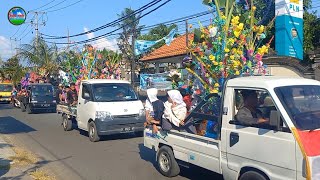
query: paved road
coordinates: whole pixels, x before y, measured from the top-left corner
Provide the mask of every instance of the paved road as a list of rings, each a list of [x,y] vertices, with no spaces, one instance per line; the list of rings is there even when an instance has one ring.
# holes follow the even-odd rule
[[[61,126],[60,116],[56,114],[35,114],[29,115],[20,111],[20,109],[13,109],[8,105],[0,104],[0,133],[13,135],[18,143],[22,143],[28,148],[39,156],[43,160],[39,163],[48,166],[56,174],[58,178],[71,180],[76,179],[100,180],[109,179],[124,180],[167,179],[158,172],[154,166],[155,162],[155,153],[143,147],[143,138],[132,135],[121,135],[106,137],[101,142],[91,143],[85,133],[74,130],[70,132],[64,132]],[[221,176],[196,167],[188,169],[182,169],[181,175],[172,179],[176,180],[189,179],[205,180],[206,179],[222,179]]]

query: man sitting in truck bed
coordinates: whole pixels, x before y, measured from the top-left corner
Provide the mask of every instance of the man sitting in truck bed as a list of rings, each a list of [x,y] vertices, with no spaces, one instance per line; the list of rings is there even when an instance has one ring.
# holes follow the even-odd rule
[[[258,99],[256,91],[252,90],[242,90],[242,92],[241,93],[244,101],[244,105],[243,107],[239,109],[238,113],[236,115],[236,119],[243,124],[248,125],[253,125],[262,123],[266,123],[270,120],[268,119],[263,117],[261,111],[257,109],[258,105]]]

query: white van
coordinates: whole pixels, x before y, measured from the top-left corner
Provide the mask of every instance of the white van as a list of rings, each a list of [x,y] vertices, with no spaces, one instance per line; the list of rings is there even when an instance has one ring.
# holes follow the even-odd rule
[[[72,129],[72,124],[76,124],[78,128],[88,132],[90,141],[99,141],[100,136],[123,133],[129,133],[134,132],[138,134],[142,134],[144,129],[143,124],[145,121],[145,111],[142,103],[128,81],[102,79],[100,80],[85,80],[81,82],[78,98],[78,103],[76,107],[71,107],[67,105],[60,104],[57,108],[58,113],[62,114],[62,123],[64,130],[68,131]]]
[[[152,134],[152,129],[145,129],[144,142],[145,147],[156,150],[156,157],[160,172],[164,175],[170,177],[178,175],[180,171],[179,164],[187,165],[193,164],[223,175],[225,180],[294,180],[307,179],[320,180],[320,81],[298,78],[269,77],[240,77],[226,81],[222,95],[209,95],[189,114],[185,121],[193,123],[197,129],[197,134],[185,133],[182,126],[179,130],[161,131],[157,134]],[[268,123],[261,124],[253,123],[247,123],[241,119],[236,118],[239,110],[243,108],[248,99],[244,100],[242,94],[247,90],[255,91],[259,105],[256,111],[262,114],[265,119],[269,119]]]

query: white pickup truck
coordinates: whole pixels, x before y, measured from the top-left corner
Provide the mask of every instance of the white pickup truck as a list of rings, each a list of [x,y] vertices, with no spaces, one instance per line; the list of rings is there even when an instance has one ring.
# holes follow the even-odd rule
[[[225,82],[223,93],[219,95],[209,94],[187,117],[185,122],[191,122],[197,127],[197,134],[191,134],[184,131],[184,127],[180,127],[180,130],[161,131],[155,135],[147,127],[144,132],[144,146],[156,151],[156,158],[159,170],[164,176],[172,177],[179,174],[181,165],[187,166],[191,164],[198,166],[223,175],[225,180],[281,180],[320,179],[320,82],[313,80],[298,78],[272,77],[263,76],[259,77],[241,77],[230,79]],[[246,107],[248,99],[244,99],[241,92],[250,90],[256,92],[255,100],[249,100],[257,103],[257,110],[269,121],[263,124],[247,122],[237,118],[237,114],[241,109]],[[252,118],[256,116],[252,113]],[[205,124],[205,128],[200,129]]]
[[[90,141],[94,142],[99,141],[101,136],[115,134],[136,132],[138,135],[143,133],[144,128],[143,124],[145,121],[145,111],[142,103],[128,81],[112,80],[102,79],[104,80],[85,80],[81,82],[79,91],[78,102],[76,107],[60,104],[57,107],[57,112],[62,115],[62,124],[65,131],[72,130],[74,123],[80,129],[88,132]]]

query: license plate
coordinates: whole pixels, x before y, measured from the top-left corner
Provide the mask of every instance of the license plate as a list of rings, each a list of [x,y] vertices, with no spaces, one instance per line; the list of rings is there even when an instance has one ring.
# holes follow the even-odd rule
[[[49,107],[51,105],[47,104],[44,104],[41,106],[45,107]]]
[[[134,129],[131,127],[125,127],[127,128],[122,128],[122,131],[125,132],[132,131]]]

